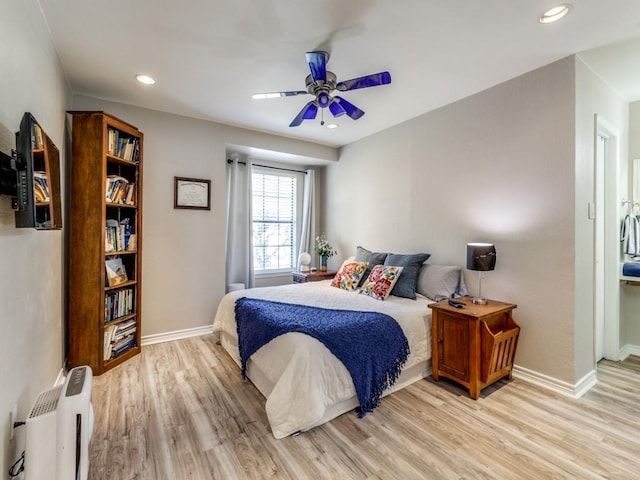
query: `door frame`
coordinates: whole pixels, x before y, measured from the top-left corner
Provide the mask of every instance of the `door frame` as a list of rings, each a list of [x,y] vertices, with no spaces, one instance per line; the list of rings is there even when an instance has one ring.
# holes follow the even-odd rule
[[[602,279],[604,296],[604,339],[603,346],[604,358],[615,361],[620,359],[620,303],[619,266],[620,262],[619,245],[619,210],[620,200],[619,186],[620,164],[620,134],[618,129],[600,115],[596,114],[595,119],[594,144],[594,176],[596,171],[598,135],[605,138],[604,173],[604,236],[602,240],[604,248],[604,275]],[[594,369],[596,362],[596,326],[595,295],[597,288],[594,283],[593,291],[594,295],[594,304],[593,333],[594,343],[593,347]],[[594,281],[595,283],[595,250],[596,240],[594,237]],[[595,177],[594,179],[594,198],[595,196]]]

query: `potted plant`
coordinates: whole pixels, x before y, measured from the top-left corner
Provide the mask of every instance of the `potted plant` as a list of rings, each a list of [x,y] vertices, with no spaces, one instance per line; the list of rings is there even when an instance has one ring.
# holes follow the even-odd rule
[[[337,253],[333,247],[329,244],[324,233],[321,235],[316,237],[316,252],[320,258],[320,271],[327,271],[327,259]]]

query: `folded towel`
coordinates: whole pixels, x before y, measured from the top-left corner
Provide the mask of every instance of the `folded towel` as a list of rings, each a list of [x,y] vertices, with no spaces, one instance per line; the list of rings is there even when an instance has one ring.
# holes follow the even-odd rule
[[[640,277],[640,262],[627,262],[623,264],[623,272],[622,272],[624,276],[631,276]]]

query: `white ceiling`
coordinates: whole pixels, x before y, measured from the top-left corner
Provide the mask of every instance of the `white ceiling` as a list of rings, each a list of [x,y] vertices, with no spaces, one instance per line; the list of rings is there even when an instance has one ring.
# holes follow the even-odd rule
[[[553,0],[497,0],[473,1],[433,0],[229,0],[39,0],[56,48],[73,92],[111,100],[335,146],[342,146],[569,55],[597,47],[640,37],[640,0],[575,0],[571,14],[556,24],[542,25],[537,21],[542,11],[555,4]],[[291,129],[289,123],[311,97],[307,95],[258,101],[251,99],[252,93],[288,90],[304,90],[308,69],[304,53],[318,48],[331,52],[328,68],[342,80],[388,70],[393,84],[341,93],[343,97],[367,112],[358,122],[341,116],[338,129],[330,130],[320,126],[320,117]],[[640,51],[640,40],[634,40],[614,54],[603,48],[582,57],[623,95],[640,98],[640,59],[630,61],[628,56]],[[613,74],[620,65],[635,68],[636,82],[629,85],[622,72]],[[158,82],[153,86],[142,86],[133,77],[140,73],[151,74]]]

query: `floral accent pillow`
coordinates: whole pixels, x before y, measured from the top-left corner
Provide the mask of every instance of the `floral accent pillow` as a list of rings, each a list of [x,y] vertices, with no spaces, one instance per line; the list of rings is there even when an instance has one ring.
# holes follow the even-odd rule
[[[360,262],[352,261],[348,259],[343,264],[332,280],[331,286],[347,290],[348,291],[355,291],[358,285],[360,280],[367,268],[369,262]]]
[[[401,274],[404,267],[396,266],[390,266],[376,265],[372,270],[364,284],[360,290],[360,293],[367,295],[379,300],[386,300]]]

